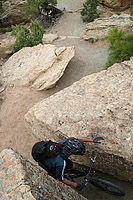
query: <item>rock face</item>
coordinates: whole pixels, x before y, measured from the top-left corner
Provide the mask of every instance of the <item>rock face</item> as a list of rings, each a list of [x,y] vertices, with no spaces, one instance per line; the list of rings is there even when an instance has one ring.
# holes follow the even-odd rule
[[[6,85],[9,84],[13,84],[17,86],[29,86],[33,89],[40,90],[46,90],[46,89],[54,87],[56,83],[63,74],[65,69],[67,66],[70,60],[73,58],[74,54],[74,47],[62,47],[58,48],[57,49],[55,45],[49,45],[51,44],[45,45],[39,44],[39,45],[32,47],[27,47],[22,49],[11,56],[8,60],[4,65],[2,69],[2,75],[3,81]]]
[[[43,199],[52,199],[59,200],[63,199],[68,200],[85,200],[87,199],[80,195],[74,190],[70,187],[60,182],[58,182],[47,174],[47,172],[29,160],[26,159],[16,152],[9,148],[3,150],[0,154],[0,199],[3,200],[7,199],[14,200],[20,200],[24,199],[28,200]]]
[[[84,31],[82,36],[85,40],[89,40],[91,38],[97,39],[101,39],[105,37],[110,29],[117,27],[119,29],[121,29],[127,33],[133,33],[133,21],[130,20],[130,15],[126,14],[122,14],[120,15],[114,15],[109,18],[101,18],[97,19],[93,22],[87,24],[86,27],[85,31]]]
[[[1,40],[0,45],[0,57],[5,58],[9,56],[12,52],[12,49],[15,43],[15,37],[10,35],[12,34],[10,33],[6,33],[1,35],[0,36],[0,42]]]
[[[123,10],[130,7],[131,3],[131,0],[99,0],[99,4],[100,2],[101,4],[110,8],[116,9]]]
[[[51,139],[55,141],[70,137],[86,137],[93,138],[97,136],[101,136],[105,138],[105,142],[101,144],[87,144],[87,148],[86,155],[81,157],[77,156],[73,157],[73,160],[80,164],[89,165],[89,161],[90,150],[95,149],[97,150],[97,157],[96,168],[100,170],[118,177],[122,179],[133,181],[133,176],[132,171],[133,165],[133,161],[132,157],[133,153],[132,144],[133,140],[132,131],[132,104],[131,106],[132,98],[132,80],[133,58],[132,60],[123,62],[123,63],[114,65],[107,70],[87,76],[76,82],[71,86],[36,104],[29,111],[25,116],[26,120],[32,128],[33,132],[39,139],[44,140]]]
[[[6,0],[8,1],[2,1],[2,8],[0,12],[1,12],[0,15],[0,27],[7,27],[13,25],[18,24],[25,21],[26,19],[22,10],[23,4],[26,0],[14,0],[13,2],[9,0],[10,1]]]

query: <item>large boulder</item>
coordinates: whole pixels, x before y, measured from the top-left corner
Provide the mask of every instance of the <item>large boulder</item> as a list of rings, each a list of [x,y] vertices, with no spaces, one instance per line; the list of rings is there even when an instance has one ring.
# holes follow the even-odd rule
[[[132,172],[133,166],[133,160],[132,156],[133,154],[132,143],[133,139],[132,132],[132,80],[133,58],[129,61],[126,61],[120,64],[115,64],[107,70],[87,76],[76,82],[71,86],[34,105],[25,116],[26,121],[28,122],[34,133],[39,139],[44,140],[52,139],[56,141],[70,137],[86,137],[93,138],[97,136],[101,136],[105,138],[105,142],[101,144],[94,144],[90,143],[86,145],[87,148],[86,155],[81,157],[77,156],[73,157],[73,160],[78,163],[85,165],[89,165],[89,155],[91,150],[94,149],[97,151],[97,157],[96,168],[100,170],[118,177],[122,179],[133,181],[133,176]]]
[[[123,14],[119,15],[112,15],[111,17],[107,18],[101,18],[97,19],[93,22],[89,23],[86,24],[86,28],[83,32],[82,36],[85,40],[89,40],[90,38],[99,39],[103,39],[107,34],[109,30],[114,28],[115,27],[124,31],[127,33],[133,33],[133,22],[130,18],[130,15],[126,14]]]
[[[19,24],[22,22],[26,21],[25,15],[22,9],[23,5],[26,0],[13,0],[15,1],[5,0],[7,1],[2,1],[2,9],[0,11],[0,27],[7,27],[12,25]]]
[[[2,34],[0,36],[0,42],[1,40],[0,45],[0,57],[5,58],[10,57],[8,56],[12,53],[13,47],[15,44],[15,37],[10,35],[12,34],[10,32],[6,32],[8,33]]]
[[[57,48],[55,45],[51,45],[49,44],[45,45],[39,44],[39,45],[32,47],[26,47],[24,48],[12,55],[4,65],[2,69],[2,78],[5,85],[9,84],[13,84],[16,86],[28,86],[36,90],[46,90],[46,89],[54,87],[56,83],[63,74],[65,69],[67,66],[70,60],[73,58],[74,54],[74,48],[73,46],[69,47],[61,47]]]
[[[21,156],[20,154],[9,148],[5,148],[0,154],[0,199],[3,200],[7,199],[14,200],[20,200],[24,199],[28,200],[45,199],[51,199],[51,198],[55,200],[63,199],[68,200],[87,200],[70,187],[62,183],[57,181],[48,175],[47,172],[29,160]]]
[[[121,10],[125,10],[125,9],[130,7],[131,3],[131,0],[99,0],[99,3],[110,8],[116,9],[119,10],[117,9]]]

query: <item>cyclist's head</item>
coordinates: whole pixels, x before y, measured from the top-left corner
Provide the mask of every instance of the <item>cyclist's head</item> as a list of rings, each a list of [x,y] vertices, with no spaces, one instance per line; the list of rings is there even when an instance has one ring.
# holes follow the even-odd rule
[[[69,153],[77,155],[84,155],[85,153],[85,147],[83,143],[79,140],[76,138],[70,138],[70,140],[69,138],[65,144],[65,150]]]

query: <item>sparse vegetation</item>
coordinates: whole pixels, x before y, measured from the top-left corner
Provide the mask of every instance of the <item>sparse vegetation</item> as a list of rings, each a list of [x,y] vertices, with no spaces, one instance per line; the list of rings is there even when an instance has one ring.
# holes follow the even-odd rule
[[[95,21],[93,20],[99,17],[99,14],[97,10],[98,2],[98,0],[87,0],[85,1],[87,2],[83,3],[83,7],[84,7],[81,12],[81,14],[83,17],[83,22],[90,22]]]
[[[106,38],[105,38],[109,43],[110,44],[109,49],[109,56],[106,64],[104,69],[106,69],[111,66],[115,63],[119,63],[125,60],[129,60],[132,55],[133,57],[133,34],[127,34],[122,31],[123,30],[118,30],[118,28],[113,28],[115,29],[110,30]]]
[[[130,8],[130,16],[132,16],[133,17],[133,5],[131,5]],[[133,19],[133,18],[131,18],[132,21]]]
[[[35,21],[31,23],[31,28],[30,30],[25,27],[26,26],[20,25],[12,26],[12,36],[13,34],[16,38],[15,45],[13,49],[13,53],[19,50],[23,47],[29,47],[34,46],[40,43],[42,43],[43,31],[41,27],[41,25],[40,27],[36,21]]]
[[[11,32],[12,30],[12,28],[10,27],[8,28],[0,28],[0,32],[2,33]]]
[[[62,56],[59,56],[55,59],[58,61],[62,60]]]
[[[90,43],[94,43],[95,42],[94,38],[89,38],[89,40],[88,40]]]
[[[1,88],[3,84],[1,80],[0,81],[0,86]]]
[[[0,2],[0,10],[2,10],[2,2]]]
[[[53,7],[57,5],[57,0],[28,0],[27,2],[23,4],[23,11],[25,12],[26,16],[30,15],[31,14],[36,14],[41,13],[40,9],[42,8],[44,11],[45,12],[47,13],[47,16],[52,12],[53,8]]]
[[[121,15],[121,13],[120,12],[116,12],[117,15]]]

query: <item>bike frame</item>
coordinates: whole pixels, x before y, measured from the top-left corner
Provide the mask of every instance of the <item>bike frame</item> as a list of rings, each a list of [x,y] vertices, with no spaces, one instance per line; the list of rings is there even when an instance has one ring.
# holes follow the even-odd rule
[[[92,151],[92,153],[90,161],[90,166],[87,174],[83,179],[81,182],[86,185],[90,182],[91,178],[95,173],[94,169],[93,171],[92,168],[93,164],[94,165],[96,160],[96,156],[94,155],[94,151]]]
[[[94,152],[93,150],[90,161],[90,166],[88,170],[86,171],[88,172],[83,173],[85,172],[75,172],[72,170],[67,170],[65,174],[69,180],[73,181],[74,183],[74,180],[72,179],[82,177],[84,176],[83,180],[81,182],[85,184],[86,186],[88,182],[89,184],[89,180],[90,181],[92,176],[94,176],[95,172],[96,171],[92,170],[92,166],[93,166],[96,160],[96,155],[95,157]]]
[[[103,191],[113,195],[119,196],[123,196],[125,195],[125,191],[117,185],[104,179],[95,173],[95,169],[94,171],[92,167],[93,166],[96,160],[96,156],[94,155],[94,151],[92,151],[92,153],[90,161],[90,166],[88,170],[86,168],[86,171],[80,172],[75,172],[72,170],[68,170],[65,175],[68,177],[66,178],[74,182],[74,179],[77,178],[84,176],[84,177],[81,182],[81,183],[85,185],[85,186],[89,184],[87,183],[90,183]]]

